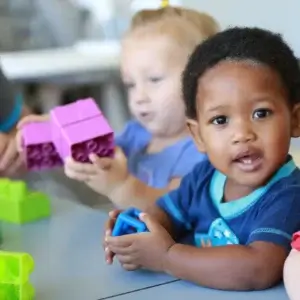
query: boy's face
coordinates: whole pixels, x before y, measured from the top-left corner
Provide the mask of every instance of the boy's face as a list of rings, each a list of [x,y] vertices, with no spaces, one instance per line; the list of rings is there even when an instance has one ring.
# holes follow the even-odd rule
[[[278,75],[268,67],[249,61],[240,62],[230,61],[223,61],[206,72],[198,82],[197,97],[197,121],[189,120],[188,125],[200,150],[207,152],[211,162],[218,170],[227,175],[228,179],[242,186],[256,188],[266,183],[278,168],[285,162],[289,149],[291,137],[299,137],[299,107],[289,108],[286,91]]]
[[[181,94],[181,73],[187,60],[188,54],[172,41],[172,39],[161,35],[148,35],[146,36],[130,36],[124,41],[122,50],[121,69],[123,80],[128,90],[129,106],[132,113],[151,133],[164,136],[175,134],[185,129],[185,109]]]

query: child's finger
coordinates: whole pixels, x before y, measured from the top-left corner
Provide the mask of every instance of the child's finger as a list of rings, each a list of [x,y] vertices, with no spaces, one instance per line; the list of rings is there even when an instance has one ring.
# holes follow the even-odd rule
[[[22,132],[20,129],[16,134],[15,142],[16,142],[17,151],[21,153],[22,151],[23,153],[22,137]]]
[[[105,259],[108,264],[112,264],[113,263],[113,259],[115,255],[107,246],[105,249]]]
[[[85,182],[89,181],[91,176],[88,174],[74,171],[73,169],[66,167],[65,166],[64,171],[65,175],[70,178],[74,180]]]
[[[33,122],[41,122],[45,121],[49,119],[49,115],[47,114],[43,114],[45,115],[29,115],[21,119],[17,125],[17,129],[21,129],[25,124]]]
[[[13,163],[18,157],[18,153],[16,149],[15,141],[14,140],[10,140],[4,152],[1,156],[0,163],[0,171],[6,171]]]
[[[6,149],[8,145],[9,141],[9,139],[7,135],[0,132],[0,157],[2,156]]]
[[[125,270],[130,271],[134,271],[140,268],[138,265],[134,264],[128,264],[124,263],[126,264],[122,264],[122,266]]]
[[[75,173],[80,173],[88,175],[95,175],[97,174],[97,170],[94,165],[93,165],[89,163],[84,163],[76,162],[73,158],[69,157],[66,161],[66,168],[73,171]]]
[[[10,165],[5,173],[9,176],[11,176],[15,175],[20,174],[24,171],[25,171],[25,165],[23,157],[22,157],[19,155],[16,160],[15,159],[11,165]]]
[[[123,255],[126,256],[131,254],[132,252],[132,251],[131,247],[123,247],[119,246],[109,245],[108,247],[110,251],[114,253],[119,256],[119,255]]]
[[[110,158],[101,158],[99,157],[95,154],[91,154],[89,158],[90,158],[91,162],[99,168],[102,169],[106,170],[110,168],[112,164],[112,159]]]
[[[134,258],[133,256],[129,254],[129,255],[116,254],[117,259],[118,259],[122,266],[125,265],[134,265]]]
[[[133,242],[133,238],[131,237],[135,234],[129,234],[131,235],[126,235],[115,237],[109,236],[105,236],[105,241],[111,250],[111,247],[121,247],[119,248],[125,247],[123,248],[129,247],[131,246]]]

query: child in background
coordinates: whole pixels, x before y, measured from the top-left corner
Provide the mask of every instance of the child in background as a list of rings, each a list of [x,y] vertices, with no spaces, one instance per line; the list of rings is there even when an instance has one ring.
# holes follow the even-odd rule
[[[197,45],[218,31],[218,25],[211,16],[191,10],[166,6],[167,7],[156,10],[141,11],[134,16],[131,26],[122,43],[121,64],[122,77],[128,91],[129,106],[134,119],[127,124],[124,130],[116,139],[118,148],[114,159],[101,159],[92,154],[91,159],[94,164],[84,164],[75,162],[71,159],[66,163],[65,172],[68,177],[84,182],[98,193],[106,195],[116,206],[124,208],[130,206],[134,206],[144,209],[149,203],[153,203],[157,198],[171,189],[178,187],[182,177],[191,171],[195,164],[205,159],[205,155],[198,152],[187,129],[184,104],[182,97],[180,78],[189,56]]]
[[[28,110],[23,104],[21,97],[15,97],[11,84],[8,82],[0,67],[0,177],[12,176],[18,174],[21,170],[24,165],[23,160],[18,153],[16,144],[15,139],[16,132],[17,132],[15,127],[20,118],[28,114]]]
[[[293,235],[292,244],[292,249],[285,262],[284,269],[284,282],[287,293],[290,299],[291,300],[299,300],[300,298],[300,289],[299,285],[300,273],[300,232],[298,232]]]
[[[300,229],[300,172],[288,152],[291,138],[300,136],[300,72],[297,60],[292,51],[279,36],[268,31],[255,28],[233,28],[217,34],[206,41],[195,50],[190,59],[183,76],[183,92],[188,118],[188,126],[199,151],[207,153],[209,160],[198,164],[190,174],[184,177],[179,188],[162,197],[140,216],[150,231],[142,234],[130,234],[118,237],[111,237],[110,233],[118,212],[111,213],[105,239],[106,261],[111,264],[114,254],[125,269],[133,270],[139,268],[165,272],[173,276],[212,288],[228,290],[259,290],[273,286],[281,280],[284,262],[290,250],[291,235]],[[178,242],[183,238],[192,245],[186,245]]]

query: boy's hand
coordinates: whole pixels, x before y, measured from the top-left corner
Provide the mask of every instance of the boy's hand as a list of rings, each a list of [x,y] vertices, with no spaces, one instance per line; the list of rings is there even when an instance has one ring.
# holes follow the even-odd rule
[[[65,167],[65,174],[70,178],[80,181],[84,182],[95,191],[106,196],[110,198],[113,193],[125,183],[129,176],[127,168],[127,160],[121,149],[117,148],[116,149],[114,158],[99,158],[97,155],[93,154],[89,157],[93,164],[85,163],[80,163],[75,161],[71,158],[68,158]]]
[[[113,262],[114,253],[110,251],[107,245],[106,241],[106,237],[108,237],[112,235],[112,233],[116,220],[118,216],[122,211],[123,210],[114,210],[110,212],[109,213],[109,219],[106,223],[105,228],[105,232],[104,237],[103,246],[105,253],[105,259],[108,264],[112,264]]]
[[[29,115],[21,119],[17,126],[16,142],[17,148],[18,151],[21,152],[23,151],[22,144],[22,128],[25,124],[35,122],[41,122],[46,121],[49,119],[49,115],[47,114],[43,114],[45,115]]]
[[[24,168],[24,161],[22,157],[18,154],[17,147],[15,139],[15,131],[12,131],[10,134],[0,133],[0,176],[3,177],[16,175],[20,173]]]
[[[175,243],[175,242],[167,231],[153,218],[147,214],[143,213],[139,216],[141,221],[145,222],[149,232],[134,234],[130,234],[118,237],[106,236],[106,244],[110,251],[114,253],[124,268],[128,270],[132,270],[131,266],[135,266],[135,268],[145,268],[154,271],[159,271],[157,272],[165,271],[164,264],[166,258],[169,250]]]

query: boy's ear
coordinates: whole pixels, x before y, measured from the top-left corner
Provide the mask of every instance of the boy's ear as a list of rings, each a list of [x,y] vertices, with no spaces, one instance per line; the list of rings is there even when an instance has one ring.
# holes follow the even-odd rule
[[[195,143],[197,148],[200,152],[205,153],[206,151],[204,143],[200,133],[200,129],[197,121],[192,119],[187,119],[186,123],[189,131]]]
[[[293,138],[297,138],[300,137],[300,103],[299,103],[295,105],[294,105],[292,113],[292,122],[291,135]]]

